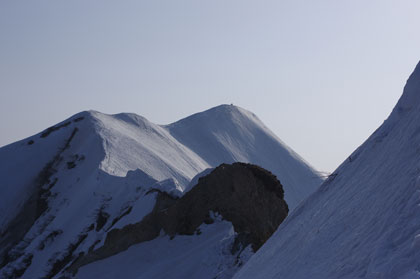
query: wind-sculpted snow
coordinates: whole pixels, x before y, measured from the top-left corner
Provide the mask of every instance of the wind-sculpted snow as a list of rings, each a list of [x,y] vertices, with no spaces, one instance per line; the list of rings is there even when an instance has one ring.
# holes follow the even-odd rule
[[[230,105],[224,105],[196,114],[167,126],[172,136],[204,159],[212,168],[222,163],[245,162],[256,164],[276,174],[281,180],[285,190],[285,198],[290,208],[295,208],[300,202],[317,188],[321,182],[319,175],[315,174],[313,169],[298,155],[289,148],[262,123],[254,114],[241,108]]]
[[[403,95],[390,116],[378,130],[360,147],[325,181],[321,187],[294,211],[269,240],[234,277],[235,279],[278,278],[290,279],[361,278],[411,279],[420,278],[420,118],[420,64],[407,82]]]
[[[156,194],[146,195],[152,187],[180,197],[187,187],[191,188],[190,181],[198,174],[223,162],[243,161],[258,164],[271,171],[281,180],[285,190],[285,198],[291,210],[322,183],[316,172],[280,141],[251,113],[237,107],[224,105],[165,126],[156,125],[144,118],[133,114],[108,115],[93,111],[80,113],[38,134],[0,149],[0,275],[6,278],[58,278],[63,270],[79,256],[102,245],[108,232],[112,229],[138,222],[152,210],[155,203]]]

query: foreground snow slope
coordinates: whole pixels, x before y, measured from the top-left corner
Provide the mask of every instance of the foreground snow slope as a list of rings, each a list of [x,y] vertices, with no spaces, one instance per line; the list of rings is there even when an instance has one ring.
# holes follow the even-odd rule
[[[201,172],[225,162],[243,161],[260,165],[276,174],[284,186],[285,198],[291,209],[316,189],[322,181],[314,170],[270,132],[252,113],[234,106],[223,105],[166,126],[157,125],[135,114],[108,115],[92,111],[80,113],[36,135],[0,149],[0,274],[11,277],[10,273],[19,278],[51,278],[60,275],[55,272],[65,266],[71,255],[75,255],[100,246],[109,230],[140,221],[155,205],[155,194],[145,195],[153,187],[180,197],[191,179]]]
[[[320,188],[295,210],[266,243],[235,276],[234,279],[277,278],[291,279],[310,278],[317,279],[336,278],[420,278],[420,96],[420,63],[406,84],[404,93],[390,116],[378,130],[341,165]]]
[[[163,235],[156,239],[132,246],[127,250],[114,256],[88,265],[81,268],[75,278],[82,279],[98,278],[107,279],[123,278],[150,279],[171,279],[188,278],[211,279],[215,278],[220,279],[225,279],[232,278],[234,274],[240,267],[240,263],[246,262],[253,253],[250,245],[240,255],[232,255],[231,250],[235,237],[234,229],[231,223],[219,220],[211,225],[207,225],[203,224],[200,228],[201,235],[185,236],[177,236],[173,239]]]

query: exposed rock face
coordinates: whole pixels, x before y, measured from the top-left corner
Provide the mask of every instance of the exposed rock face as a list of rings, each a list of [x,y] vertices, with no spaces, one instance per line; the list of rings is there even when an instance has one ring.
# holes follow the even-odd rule
[[[212,223],[211,212],[217,212],[226,220],[232,223],[238,236],[232,249],[233,254],[251,244],[254,251],[258,250],[273,233],[288,214],[288,207],[284,199],[284,194],[282,186],[275,176],[268,171],[255,165],[240,163],[235,163],[231,165],[222,164],[208,175],[199,179],[198,184],[181,198],[174,198],[163,192],[158,193],[156,205],[151,213],[138,223],[128,225],[121,229],[114,229],[108,233],[104,246],[80,258],[72,264],[68,271],[74,273],[82,266],[101,259],[109,257],[125,250],[131,246],[145,241],[149,241],[159,236],[162,231],[171,236],[182,235],[191,235],[198,232],[198,227],[204,223],[208,224]]]

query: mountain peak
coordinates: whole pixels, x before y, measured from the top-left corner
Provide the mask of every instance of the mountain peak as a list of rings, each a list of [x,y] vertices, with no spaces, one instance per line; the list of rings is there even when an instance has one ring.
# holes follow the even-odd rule
[[[222,104],[217,106],[216,106],[205,111],[203,112],[209,112],[207,113],[216,112],[242,112],[240,113],[249,112],[243,108],[240,107],[232,104]]]
[[[233,121],[246,120],[250,119],[254,122],[261,122],[253,113],[247,110],[232,104],[228,105],[229,104],[223,104],[218,106],[217,106],[201,112],[196,113],[192,115],[182,119],[174,123],[168,125],[168,127],[173,126],[184,125],[187,123],[195,122],[196,121],[200,123],[209,123],[214,122],[215,124],[219,123],[223,123],[225,121]]]
[[[77,256],[104,245],[108,231],[137,223],[152,212],[157,201],[154,189],[181,196],[191,193],[197,185],[192,185],[186,194],[185,189],[197,174],[224,163],[244,162],[259,165],[276,175],[284,187],[284,197],[291,210],[322,183],[315,171],[288,148],[252,113],[232,105],[221,105],[166,126],[157,125],[134,113],[106,114],[91,110],[81,112],[27,139],[0,149],[0,210],[3,214],[0,219],[0,277],[11,278],[52,278],[64,271],[64,267]],[[233,232],[231,226],[209,227],[222,239]],[[196,235],[203,238],[208,232],[197,230]],[[208,267],[215,271],[220,265],[216,262]],[[213,253],[218,262],[221,255]],[[194,278],[202,278],[202,271]],[[187,277],[175,274],[173,278]],[[246,250],[244,256],[254,252]],[[218,243],[207,239],[206,243]],[[236,258],[229,256],[229,260]]]

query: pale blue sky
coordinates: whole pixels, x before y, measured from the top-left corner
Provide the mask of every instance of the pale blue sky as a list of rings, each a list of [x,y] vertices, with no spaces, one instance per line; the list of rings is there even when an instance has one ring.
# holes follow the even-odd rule
[[[108,113],[135,112],[158,124],[167,124],[193,113],[224,103],[233,103],[254,112],[284,141],[319,170],[332,171],[384,121],[399,98],[406,80],[420,58],[420,0],[291,0],[287,1],[241,0],[193,0],[187,1],[161,0],[109,1],[105,0],[31,1],[7,0],[0,3],[0,146],[29,136],[82,110],[93,109]]]

